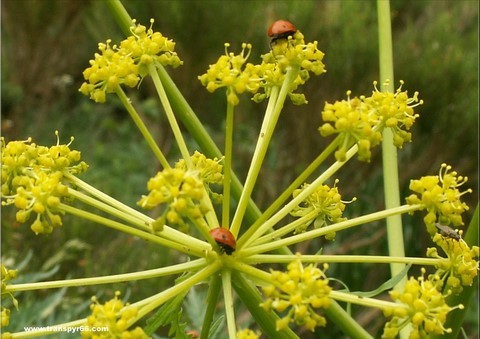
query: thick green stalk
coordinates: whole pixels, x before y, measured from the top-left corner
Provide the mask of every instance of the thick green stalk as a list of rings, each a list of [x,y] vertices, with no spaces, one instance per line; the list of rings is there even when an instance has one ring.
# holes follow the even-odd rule
[[[276,330],[276,321],[280,318],[273,312],[268,312],[259,305],[264,301],[257,288],[247,279],[241,274],[235,272],[232,280],[234,289],[239,297],[249,310],[250,313],[261,328],[263,333],[269,338],[282,339],[300,338],[289,328],[279,331]]]
[[[378,12],[379,47],[380,79],[380,86],[389,79],[389,84],[383,89],[393,93],[393,86],[394,80],[392,42],[390,11],[390,5],[388,0],[377,0]],[[385,208],[388,209],[400,206],[400,200],[398,171],[397,150],[393,143],[393,134],[390,129],[384,128],[383,135],[382,150],[385,200]],[[401,215],[395,215],[387,218],[387,233],[389,250],[389,254],[393,256],[405,256]],[[391,263],[391,276],[395,276],[404,269],[404,264]],[[406,283],[406,277],[399,284],[396,288],[400,288]]]
[[[207,306],[204,317],[200,337],[200,339],[208,339],[211,325],[213,320],[219,296],[222,289],[221,286],[221,279],[219,275],[213,275],[210,279],[210,283],[207,298]]]

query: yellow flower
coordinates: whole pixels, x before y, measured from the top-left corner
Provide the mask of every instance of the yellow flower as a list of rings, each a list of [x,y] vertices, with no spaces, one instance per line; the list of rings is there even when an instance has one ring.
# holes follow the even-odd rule
[[[261,337],[255,332],[249,329],[243,329],[237,333],[237,339],[257,339]]]
[[[90,65],[83,73],[85,81],[81,86],[79,91],[96,102],[103,103],[106,101],[106,93],[115,93],[120,85],[125,85],[129,87],[133,87],[137,86],[141,78],[148,74],[147,65],[152,63],[156,66],[165,65],[169,65],[176,67],[182,64],[182,62],[174,51],[175,43],[168,39],[158,32],[153,32],[152,26],[155,20],[151,19],[151,24],[149,29],[133,21],[133,25],[130,29],[133,34],[120,43],[120,46],[115,45],[111,46],[111,40],[98,44],[99,53],[95,53],[95,58],[89,61]]]
[[[449,225],[459,226],[463,225],[462,214],[469,209],[466,203],[461,201],[461,196],[467,193],[471,193],[472,189],[467,189],[462,192],[458,189],[469,179],[467,177],[459,176],[457,172],[451,171],[452,167],[442,163],[438,176],[427,176],[423,177],[418,180],[411,180],[409,188],[415,193],[406,198],[407,203],[411,205],[420,204],[428,212],[424,219],[427,226],[427,231],[433,236],[437,231],[435,224],[437,222],[448,226]]]
[[[408,324],[411,324],[411,329],[410,338],[425,338],[433,334],[439,334],[450,333],[451,329],[444,328],[444,324],[448,313],[454,309],[459,308],[463,308],[463,304],[455,307],[451,307],[446,303],[445,298],[448,294],[444,296],[438,288],[438,283],[439,277],[435,275],[426,280],[423,276],[426,270],[422,268],[422,275],[418,278],[411,277],[405,285],[403,293],[395,290],[390,292],[391,299],[400,304],[398,310],[390,310],[386,312],[385,316],[391,316],[392,318],[385,326],[382,338],[394,338],[399,331]],[[405,313],[404,306],[408,307]]]
[[[81,334],[83,338],[126,338],[145,339],[150,337],[139,327],[129,330],[128,330],[136,320],[136,317],[138,312],[137,308],[128,307],[118,298],[121,293],[117,291],[114,298],[101,305],[95,297],[92,298],[93,303],[90,307],[92,314],[87,319],[86,325],[87,330],[83,330]],[[105,328],[109,330],[102,332],[96,331],[91,331],[92,328]]]
[[[346,218],[342,217],[342,214],[345,209],[345,201],[341,201],[341,196],[336,185],[332,188],[326,185],[322,185],[313,193],[291,211],[290,214],[296,217],[302,217],[314,211],[317,212],[310,219],[296,229],[294,233],[301,233],[313,222],[316,229],[327,225],[327,222],[336,223],[346,220]],[[310,185],[304,184],[302,188],[298,189],[293,192],[293,199],[297,196]],[[334,239],[335,233],[329,234],[327,238]]]
[[[475,246],[469,247],[467,243],[462,239],[458,240],[446,237],[439,233],[436,233],[432,240],[441,247],[448,257],[446,258],[441,257],[436,250],[428,248],[427,252],[427,256],[442,259],[442,264],[438,266],[435,274],[439,276],[446,283],[446,287],[450,289],[454,292],[461,292],[461,286],[470,286],[473,284],[473,280],[478,274],[478,260],[474,259],[479,257],[479,247]]]
[[[78,174],[85,171],[89,166],[85,163],[80,161],[80,152],[69,148],[73,138],[69,144],[59,145],[58,132],[56,132],[57,138],[57,144],[51,147],[40,146],[32,143],[30,139],[23,141],[14,141],[6,144],[2,138],[2,205],[13,205],[17,208],[16,219],[20,224],[28,221],[33,213],[37,216],[30,228],[36,233],[50,233],[54,227],[62,225],[60,212],[57,208],[63,199],[69,195],[67,186],[64,179],[65,174]]]
[[[290,263],[287,267],[288,271],[284,272],[271,270],[271,277],[272,285],[268,285],[263,288],[266,299],[261,305],[264,309],[268,310],[272,309],[280,313],[287,312],[286,315],[277,321],[276,325],[277,331],[288,327],[290,322],[294,322],[298,325],[303,326],[308,330],[313,331],[317,327],[326,325],[326,319],[315,312],[320,308],[328,308],[330,304],[329,294],[332,288],[328,284],[328,280],[324,273],[328,267],[325,263],[323,271],[319,269],[313,264],[304,267],[299,259]]]
[[[370,161],[371,153],[371,148],[379,144],[382,140],[382,132],[384,128],[390,128],[393,132],[395,146],[401,148],[404,142],[410,142],[412,133],[408,132],[418,115],[412,109],[423,102],[418,102],[418,95],[416,91],[413,97],[409,98],[406,91],[402,93],[403,80],[401,84],[395,93],[378,91],[374,81],[374,91],[371,97],[362,96],[350,98],[351,91],[347,91],[347,100],[337,101],[332,104],[327,102],[322,113],[322,118],[325,122],[319,129],[321,136],[328,136],[334,134],[340,134],[339,148],[335,154],[337,161],[344,161],[346,157],[346,152],[350,146],[357,142],[359,160]]]
[[[203,200],[206,190],[203,182],[199,177],[199,171],[195,170],[188,170],[180,168],[169,168],[155,174],[157,175],[150,179],[147,185],[147,189],[151,192],[148,195],[144,196],[138,201],[138,205],[143,208],[150,209],[162,204],[165,208],[162,214],[153,224],[154,231],[160,231],[166,222],[178,225],[187,231],[187,225],[183,218],[186,217],[196,219],[201,218],[209,209]]]
[[[215,64],[210,65],[206,73],[198,77],[203,86],[205,86],[209,92],[213,92],[218,89],[223,87],[227,87],[227,101],[234,106],[239,104],[238,94],[241,94],[246,91],[253,93],[257,91],[259,82],[255,74],[256,68],[251,64],[247,62],[252,48],[252,44],[243,43],[241,52],[237,55],[228,51],[230,44],[225,43],[225,54],[219,57]]]

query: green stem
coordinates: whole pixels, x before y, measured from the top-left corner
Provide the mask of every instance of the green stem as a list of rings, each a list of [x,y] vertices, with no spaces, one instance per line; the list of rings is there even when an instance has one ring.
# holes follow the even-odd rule
[[[390,3],[386,0],[377,0],[378,12],[379,49],[380,77],[380,86],[388,80],[389,82],[385,89],[390,92],[394,92],[393,88],[394,80],[392,42],[390,11]],[[393,132],[388,128],[384,128],[383,133],[382,152],[385,202],[386,209],[392,208],[400,206],[400,200],[398,170],[397,150],[393,142]],[[400,214],[387,218],[387,232],[389,252],[392,256],[405,256],[402,222]],[[391,264],[391,276],[395,276],[404,269],[404,264]],[[395,287],[401,289],[404,285],[406,281],[406,277]]]
[[[166,158],[163,153],[158,146],[153,137],[135,109],[131,103],[130,99],[126,95],[122,88],[118,85],[116,92],[117,96],[118,96],[130,115],[136,125],[142,134],[163,168],[171,168]]]
[[[331,303],[329,307],[323,310],[325,314],[333,323],[337,325],[348,338],[363,339],[372,339],[373,337],[359,324],[352,318],[350,314],[341,307],[335,300],[331,300]]]
[[[299,67],[290,67],[287,71],[284,81],[277,96],[278,87],[272,88],[271,94],[263,122],[247,176],[242,194],[241,194],[237,209],[232,222],[231,232],[236,236],[238,235],[240,228],[242,224],[244,215],[258,176],[277,122],[284,105],[285,100],[293,82],[299,73]]]
[[[241,250],[237,249],[236,254],[237,257],[248,257],[255,254],[268,252],[280,247],[287,246],[319,237],[331,232],[335,232],[370,222],[386,218],[392,215],[410,213],[416,210],[423,208],[423,205],[404,205],[398,207],[365,215],[331,225],[309,231],[282,239],[273,241],[269,243],[263,244],[256,246],[247,247]]]
[[[88,278],[70,279],[33,283],[15,284],[7,285],[5,292],[14,292],[34,290],[45,289],[71,287],[93,285],[108,284],[148,279],[171,275],[182,273],[186,271],[196,270],[207,265],[207,261],[203,258],[185,263],[155,269],[123,274],[112,275]]]
[[[131,35],[130,27],[132,26],[132,19],[124,7],[120,0],[105,0],[105,2],[110,9],[110,10],[112,14],[119,24],[123,32],[126,36]]]
[[[267,209],[246,232],[245,235],[248,239],[249,234],[254,232],[249,230],[255,230],[277,211],[282,205],[285,201],[291,197],[294,190],[304,183],[308,178],[323,162],[330,154],[334,152],[338,145],[339,141],[338,135],[337,138],[332,141],[327,148],[323,150],[319,156],[290,184],[287,189],[282,192],[279,196]]]
[[[221,279],[219,275],[212,275],[210,282],[207,298],[207,306],[204,317],[200,337],[200,339],[208,339],[211,325],[213,320],[219,296],[222,289],[221,286]]]
[[[190,106],[177,87],[164,68],[160,67],[158,72],[171,103],[184,125],[188,130],[206,156],[210,158],[221,158],[222,154],[215,143]],[[232,170],[231,173],[231,194],[237,199],[239,198],[243,190],[242,184]],[[250,198],[247,209],[246,217],[251,224],[257,219],[260,214],[260,211]]]
[[[228,269],[222,269],[222,285],[224,294],[225,314],[226,312],[228,335],[229,333],[229,338],[236,338],[236,325],[234,309],[234,302],[233,297],[232,282],[231,271]]]
[[[118,210],[129,214],[134,216],[139,219],[147,223],[152,223],[153,219],[123,203],[115,199],[99,190],[73,175],[69,173],[64,173],[64,176],[72,183],[77,187],[83,190],[92,196],[101,201],[102,201]],[[98,208],[97,204],[93,206]]]
[[[160,306],[165,302],[179,294],[187,291],[195,285],[205,280],[216,272],[221,268],[221,262],[217,260],[203,269],[199,271],[192,276],[186,279],[172,287],[168,289],[157,294],[126,307],[126,308],[135,307],[139,307],[138,318],[140,318],[144,316]]]
[[[92,221],[122,232],[133,235],[152,242],[168,247],[172,248],[189,255],[194,255],[200,257],[204,257],[207,250],[211,249],[211,246],[207,243],[203,243],[203,246],[199,246],[198,243],[191,243],[180,240],[180,242],[175,242],[144,231],[140,230],[92,213],[78,209],[68,205],[60,204],[59,209],[81,218]]]
[[[262,224],[257,226],[256,228],[252,227],[237,241],[237,251],[241,249],[242,247],[247,246],[267,232],[276,224],[281,220],[300,203],[303,201],[317,189],[329,178],[335,174],[358,150],[358,146],[354,144],[347,152],[345,161],[337,161],[333,164],[306,188],[280,210],[269,219]]]
[[[234,272],[234,275],[232,280],[234,289],[242,301],[246,306],[258,325],[261,327],[262,331],[268,338],[283,339],[300,338],[289,328],[279,331],[276,330],[276,322],[280,318],[272,311],[267,311],[259,305],[264,301],[256,286],[242,274]]]
[[[182,134],[174,113],[171,106],[162,83],[158,74],[156,67],[152,64],[148,64],[148,68],[149,74],[152,78],[155,87],[165,112],[178,146],[181,154],[185,161],[188,169],[192,169],[193,166],[189,151]]]
[[[411,264],[425,266],[435,266],[440,265],[443,259],[414,257],[400,257],[382,256],[360,255],[308,255],[302,254],[300,258],[302,262],[309,263],[370,263],[374,264],[381,263],[385,264],[396,263]],[[247,264],[259,264],[282,263],[289,263],[299,258],[296,254],[288,255],[264,254],[256,254],[258,255],[252,255],[241,261]]]
[[[230,222],[230,200],[231,182],[232,160],[233,136],[234,114],[234,106],[227,101],[227,107],[225,135],[225,148],[224,169],[223,194],[222,217],[222,227],[229,228]]]

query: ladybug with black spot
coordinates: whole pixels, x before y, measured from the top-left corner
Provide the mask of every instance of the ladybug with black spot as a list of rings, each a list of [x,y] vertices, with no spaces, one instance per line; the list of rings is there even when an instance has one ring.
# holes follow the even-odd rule
[[[236,240],[232,233],[227,229],[225,228],[220,227],[212,229],[209,233],[211,233],[210,234],[223,251],[227,254],[230,255],[235,251],[236,247]]]
[[[268,35],[271,39],[271,44],[273,44],[276,40],[283,39],[287,39],[289,35],[290,36],[293,36],[297,31],[296,27],[290,22],[285,20],[277,20],[269,27],[268,31]]]

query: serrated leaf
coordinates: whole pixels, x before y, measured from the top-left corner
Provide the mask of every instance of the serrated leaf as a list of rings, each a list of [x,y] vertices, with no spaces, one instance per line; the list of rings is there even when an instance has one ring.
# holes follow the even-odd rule
[[[175,297],[169,300],[162,305],[153,316],[146,320],[146,326],[144,329],[147,335],[151,335],[160,327],[164,327],[176,321],[176,316],[182,314],[182,308],[181,308],[185,294],[180,294]]]

